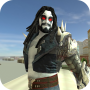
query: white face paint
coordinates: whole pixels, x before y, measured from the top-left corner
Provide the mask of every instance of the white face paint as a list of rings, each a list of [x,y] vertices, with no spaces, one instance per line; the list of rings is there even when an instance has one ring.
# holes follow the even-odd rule
[[[50,30],[48,29],[52,28],[53,24],[53,17],[51,11],[45,10],[41,17],[39,19],[39,26],[43,27],[41,28],[43,29],[45,29]]]

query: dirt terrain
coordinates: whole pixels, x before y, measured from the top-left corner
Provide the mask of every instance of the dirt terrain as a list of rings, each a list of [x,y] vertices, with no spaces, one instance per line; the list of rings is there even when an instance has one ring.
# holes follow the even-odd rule
[[[11,90],[28,90],[28,74],[25,70],[25,68],[24,64],[20,63],[17,63],[17,61],[0,61],[1,65],[0,66],[0,77],[1,81],[5,87]],[[71,71],[63,69],[62,68],[58,74],[59,82],[60,90],[72,90],[73,87],[73,90],[77,90],[76,83],[75,79]],[[63,65],[66,65],[64,62]]]

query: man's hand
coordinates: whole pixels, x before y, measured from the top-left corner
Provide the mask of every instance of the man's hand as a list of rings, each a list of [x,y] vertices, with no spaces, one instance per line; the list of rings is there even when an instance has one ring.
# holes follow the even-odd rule
[[[81,90],[83,90],[84,87],[86,87],[90,80],[90,70],[88,66],[86,66],[86,62],[85,61],[82,63],[81,72],[79,76],[81,78],[83,78],[81,80],[77,82],[77,88]]]
[[[75,54],[77,54],[77,44],[76,40],[73,40],[70,33],[68,32],[66,32],[66,30],[63,26],[63,22],[60,29],[58,26],[58,29],[57,36],[60,36],[60,39],[58,39],[59,42],[58,55],[61,59],[60,60],[62,61],[66,58],[71,56]],[[80,70],[80,72],[76,78],[77,78],[77,88],[80,89],[84,89],[82,88],[86,87],[90,80],[90,70],[88,66],[86,66],[86,62],[83,62],[81,67],[79,68]],[[74,64],[76,69],[76,64],[77,64],[79,63],[74,63],[73,65],[74,67]]]

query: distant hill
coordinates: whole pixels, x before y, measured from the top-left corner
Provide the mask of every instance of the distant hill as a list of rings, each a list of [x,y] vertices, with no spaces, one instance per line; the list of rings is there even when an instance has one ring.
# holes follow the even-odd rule
[[[14,58],[16,60],[19,58],[23,58],[23,56],[0,56],[0,59],[7,58]]]

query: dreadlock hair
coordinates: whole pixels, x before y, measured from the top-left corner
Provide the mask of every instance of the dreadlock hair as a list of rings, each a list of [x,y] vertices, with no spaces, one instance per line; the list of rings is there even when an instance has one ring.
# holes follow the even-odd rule
[[[57,26],[57,17],[53,8],[48,6],[42,6],[38,11],[33,22],[30,26],[26,28],[28,30],[26,31],[30,33],[28,34],[26,39],[25,40],[23,44],[28,44],[33,34],[39,32],[38,28],[39,22],[39,17],[43,14],[45,10],[51,11],[51,12],[53,16],[53,29],[56,30]],[[52,35],[51,35],[51,38],[54,36]],[[51,40],[52,40],[52,39],[51,39]]]

